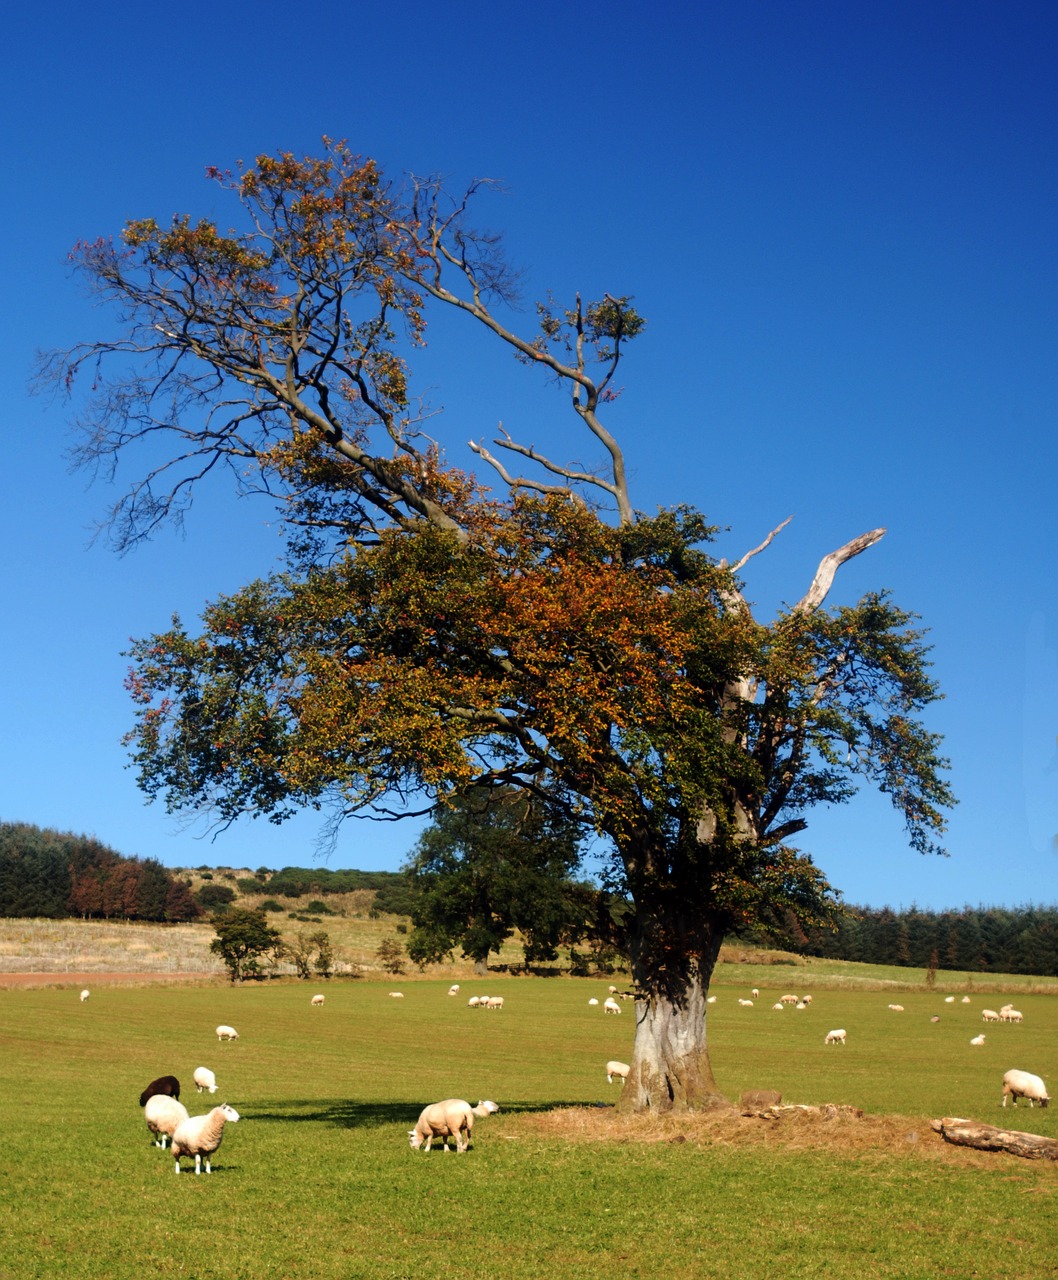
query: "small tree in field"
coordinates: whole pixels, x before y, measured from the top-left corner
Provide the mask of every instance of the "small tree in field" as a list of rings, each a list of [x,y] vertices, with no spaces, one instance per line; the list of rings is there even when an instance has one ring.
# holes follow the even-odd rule
[[[395,975],[404,973],[403,948],[398,939],[391,937],[384,937],[376,949],[376,955],[385,972]]]
[[[43,372],[67,388],[86,370],[94,386],[82,416],[82,461],[109,468],[144,451],[139,476],[111,513],[117,543],[127,547],[186,510],[199,479],[229,470],[237,486],[275,494],[290,528],[288,568],[207,606],[197,635],[180,623],[134,644],[128,686],[138,712],[130,743],[142,788],[174,810],[207,809],[223,824],[249,812],[280,821],[300,806],[332,804],[339,813],[427,812],[472,786],[521,788],[606,841],[609,885],[629,902],[628,947],[639,998],[624,1110],[705,1107],[719,1096],[706,1045],[706,991],[725,934],[787,907],[808,922],[825,914],[833,896],[824,875],[792,843],[816,805],[846,801],[864,781],[891,797],[917,850],[934,850],[951,797],[937,740],[920,718],[937,693],[915,621],[880,592],[832,609],[825,605],[839,568],[877,543],[885,530],[865,531],[824,556],[806,589],[769,620],[756,617],[744,591],[743,573],[776,540],[781,524],[733,563],[712,554],[713,526],[679,501],[652,515],[636,509],[621,447],[605,420],[627,350],[645,324],[627,296],[539,306],[535,330],[521,334],[507,321],[512,279],[493,236],[477,233],[467,218],[472,191],[452,202],[432,180],[392,189],[374,165],[329,142],[320,157],[262,156],[236,175],[212,171],[217,200],[230,197],[241,225],[228,232],[210,220],[130,221],[117,245],[105,239],[79,245],[74,262],[124,324],[119,336],[51,357]],[[424,340],[429,307],[446,308],[488,331],[501,347],[558,383],[586,465],[551,457],[507,434],[469,446],[498,488],[491,490],[447,459],[420,417],[406,357]],[[716,443],[717,471],[745,484]]]
[[[233,908],[211,920],[216,934],[209,949],[220,957],[228,971],[231,982],[235,983],[258,973],[260,958],[276,949],[281,943],[281,936],[278,931],[269,927],[264,911]]]

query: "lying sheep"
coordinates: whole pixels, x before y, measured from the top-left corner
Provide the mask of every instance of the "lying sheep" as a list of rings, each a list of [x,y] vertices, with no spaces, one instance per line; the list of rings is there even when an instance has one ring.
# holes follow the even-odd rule
[[[944,1002],[950,1004],[955,1002],[955,996],[949,996],[945,998]]]
[[[971,998],[968,996],[964,996],[960,999],[962,1004],[967,1004],[971,1003]]]
[[[150,1098],[157,1095],[169,1096],[175,1099],[179,1099],[180,1093],[180,1082],[175,1076],[167,1075],[155,1079],[140,1093],[139,1106],[145,1106]]]
[[[890,1003],[887,1008],[892,1011],[900,1012],[904,1012],[904,1006],[898,1004]]]
[[[782,1011],[785,1007],[781,1001],[778,1001],[771,1006],[773,1011]]]
[[[171,1096],[157,1093],[146,1101],[144,1114],[148,1130],[155,1135],[154,1145],[164,1150],[167,1138],[171,1140],[179,1125],[188,1119],[188,1112],[184,1105]]]
[[[1013,1098],[1013,1104],[1016,1108],[1018,1096],[1027,1099],[1031,1108],[1034,1100],[1039,1102],[1041,1107],[1047,1107],[1049,1099],[1044,1083],[1040,1077],[1018,1069],[1012,1069],[1005,1073],[1003,1079],[1003,1095],[1002,1104],[1005,1108],[1008,1094]]]
[[[215,1093],[217,1088],[215,1075],[213,1071],[203,1066],[196,1068],[193,1074],[193,1078],[197,1091],[200,1092],[207,1090],[211,1093]]]
[[[590,997],[587,1004],[591,1007],[596,1007],[599,1003],[598,999],[594,997]]]
[[[403,999],[404,997],[403,993],[398,991],[390,991],[389,994],[390,998],[399,999]]]
[[[985,1035],[982,1033],[969,1040],[972,1046],[983,1046],[985,1042]]]
[[[754,1007],[754,1001],[741,998],[739,998],[738,1001],[739,1006],[744,1007]]]
[[[608,997],[604,1002],[603,1008],[605,1013],[610,1013],[620,1015],[622,1011],[619,1004],[612,997]]]
[[[794,1008],[797,1010],[803,1010],[808,1008],[808,1004],[804,1001],[799,1001]]]
[[[316,994],[311,997],[310,1005],[313,1007],[322,1007],[325,1001],[325,996],[322,994]]]
[[[846,1041],[846,1029],[835,1029],[826,1034],[824,1044],[840,1044],[844,1046]]]
[[[215,1032],[219,1041],[229,1040],[230,1041],[239,1039],[238,1032],[232,1027],[225,1024],[217,1025]]]
[[[444,1150],[447,1154],[449,1136],[455,1139],[457,1153],[464,1153],[469,1148],[474,1122],[474,1111],[466,1101],[459,1099],[449,1099],[428,1105],[422,1111],[414,1129],[408,1132],[411,1149],[416,1150],[425,1144],[425,1150],[429,1151],[435,1137],[441,1139]]]
[[[612,1060],[606,1063],[606,1068],[608,1083],[612,1083],[613,1078],[616,1076],[621,1079],[622,1083],[626,1080],[630,1070],[629,1065],[616,1060]]]
[[[204,1115],[188,1118],[180,1123],[173,1135],[170,1150],[174,1158],[176,1174],[181,1173],[180,1158],[194,1156],[196,1175],[200,1174],[204,1156],[207,1175],[211,1173],[210,1157],[221,1144],[226,1123],[240,1120],[239,1112],[225,1102]]]
[[[80,1001],[83,1003],[89,1000],[90,996],[90,991],[87,989],[83,989],[80,993]]]

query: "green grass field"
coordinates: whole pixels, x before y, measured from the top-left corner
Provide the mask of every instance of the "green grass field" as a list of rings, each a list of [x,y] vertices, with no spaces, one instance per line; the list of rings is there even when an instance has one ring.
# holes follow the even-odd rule
[[[355,1277],[862,1277],[1037,1277],[1058,1274],[1058,1166],[948,1147],[929,1129],[929,1118],[956,1114],[1058,1137],[1058,1108],[999,1110],[1002,1072],[1019,1065],[1058,1085],[1058,1000],[1019,991],[1024,1025],[981,1026],[982,996],[965,1006],[922,991],[902,994],[903,1014],[889,1012],[887,991],[814,988],[814,1003],[803,1012],[770,1010],[776,995],[798,988],[789,969],[756,977],[763,995],[752,1010],[737,1006],[744,986],[715,986],[709,1035],[718,1081],[732,1099],[748,1087],[779,1088],[788,1102],[852,1102],[869,1113],[867,1120],[809,1124],[687,1117],[623,1119],[610,1109],[620,1086],[606,1084],[604,1062],[631,1051],[633,1006],[618,1019],[586,1005],[604,982],[566,979],[464,979],[459,997],[447,997],[448,980],[331,982],[322,1011],[308,1006],[315,985],[96,987],[86,1005],[70,989],[0,990],[0,1280],[61,1277],[138,1280],[145,1275],[200,1280],[343,1280]],[[227,1099],[244,1117],[226,1133],[211,1176],[174,1175],[172,1159],[151,1145],[136,1098],[151,1077],[177,1073],[191,1114]],[[468,1155],[411,1152],[406,1135],[423,1103],[451,1095],[498,1100],[502,1113],[478,1122]],[[190,1076],[200,1063],[216,1070],[216,1098],[196,1094]],[[480,991],[506,996],[501,1013],[468,1010],[465,998]],[[218,1044],[212,1030],[221,1021],[239,1028],[238,1042]],[[834,1026],[848,1029],[847,1047],[823,1047],[823,1037]],[[968,1044],[983,1028],[985,1047]]]

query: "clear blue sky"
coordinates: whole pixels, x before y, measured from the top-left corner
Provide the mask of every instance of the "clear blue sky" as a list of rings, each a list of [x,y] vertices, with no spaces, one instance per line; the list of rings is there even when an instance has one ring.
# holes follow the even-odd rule
[[[251,821],[209,842],[140,797],[119,740],[132,718],[122,686],[127,638],[162,629],[175,609],[192,621],[203,602],[269,569],[280,545],[267,508],[219,490],[202,493],[185,530],[120,559],[89,535],[115,493],[66,468],[69,409],[26,393],[34,351],[97,336],[105,323],[68,276],[64,256],[77,239],[117,233],[129,216],[227,215],[203,169],[278,148],[312,153],[323,134],[344,138],[389,171],[503,179],[507,194],[481,202],[479,220],[505,231],[510,258],[523,268],[527,326],[536,297],[632,293],[650,328],[630,350],[611,423],[626,447],[637,507],[690,501],[727,528],[720,549],[734,558],[789,514],[795,521],[751,568],[747,590],[765,612],[802,594],[822,554],[883,523],[888,537],[840,573],[834,603],[886,586],[931,628],[936,672],[947,695],[929,722],[945,735],[958,797],[943,861],[909,853],[897,818],[870,794],[817,817],[801,841],[851,902],[937,906],[1058,901],[1058,590],[1055,573],[1058,436],[1058,12],[1052,3],[898,0],[882,5],[780,0],[686,4],[575,3],[233,4],[225,0],[158,11],[118,1],[63,12],[21,4],[9,19],[3,84],[5,296],[0,318],[4,405],[0,662],[0,817],[93,834],[119,850],[175,866],[310,863],[322,820],[313,814],[278,829]],[[464,442],[504,425],[521,438],[561,443],[570,429],[563,403],[528,371],[472,333],[444,333],[420,367],[445,415],[435,424],[454,461],[469,464]],[[349,823],[328,865],[396,869],[416,838],[414,830]]]

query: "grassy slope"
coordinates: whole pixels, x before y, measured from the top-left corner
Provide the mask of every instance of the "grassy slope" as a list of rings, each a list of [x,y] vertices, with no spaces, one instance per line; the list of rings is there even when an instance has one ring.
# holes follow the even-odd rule
[[[388,999],[391,982],[332,982],[323,1010],[310,1009],[306,985],[98,988],[85,1006],[66,989],[0,992],[0,1106],[5,1136],[0,1189],[0,1280],[62,1276],[138,1280],[146,1273],[204,1280],[347,1280],[351,1277],[759,1277],[988,1275],[992,1280],[1053,1274],[1058,1167],[946,1148],[927,1127],[932,1115],[962,1114],[997,1123],[1001,1071],[1018,1064],[1058,1084],[1058,1001],[1019,991],[1023,1026],[987,1026],[985,1048],[971,1048],[984,1000],[950,1006],[924,990],[903,996],[904,1015],[888,1012],[886,991],[817,988],[810,1009],[775,1013],[768,1007],[793,972],[781,967],[761,977],[762,998],[752,1010],[737,1006],[745,984],[718,985],[709,1031],[717,1076],[731,1097],[748,1087],[779,1087],[789,1102],[848,1102],[900,1120],[809,1126],[691,1119],[624,1121],[596,1106],[614,1100],[602,1064],[630,1050],[633,1016],[607,1017],[586,1002],[606,989],[600,981],[495,978],[464,982],[459,998],[447,997],[448,978],[403,983],[404,1000]],[[192,1114],[208,1107],[189,1082],[200,1062],[215,1068],[221,1091],[244,1115],[218,1153],[212,1178],[174,1177],[170,1159],[150,1146],[135,1097],[152,1076],[175,1070]],[[476,1127],[476,1147],[467,1157],[409,1152],[405,1135],[423,1102],[450,1095],[494,1097],[505,1109]],[[1018,1127],[1058,1137],[1058,1106],[1005,1114]],[[470,1011],[464,998],[479,991],[506,995],[502,1013]],[[834,1025],[849,1029],[847,1048],[824,1048],[822,1036]],[[240,1029],[239,1042],[218,1045],[212,1028],[223,1020]],[[583,1109],[559,1116],[547,1109],[566,1103]]]

